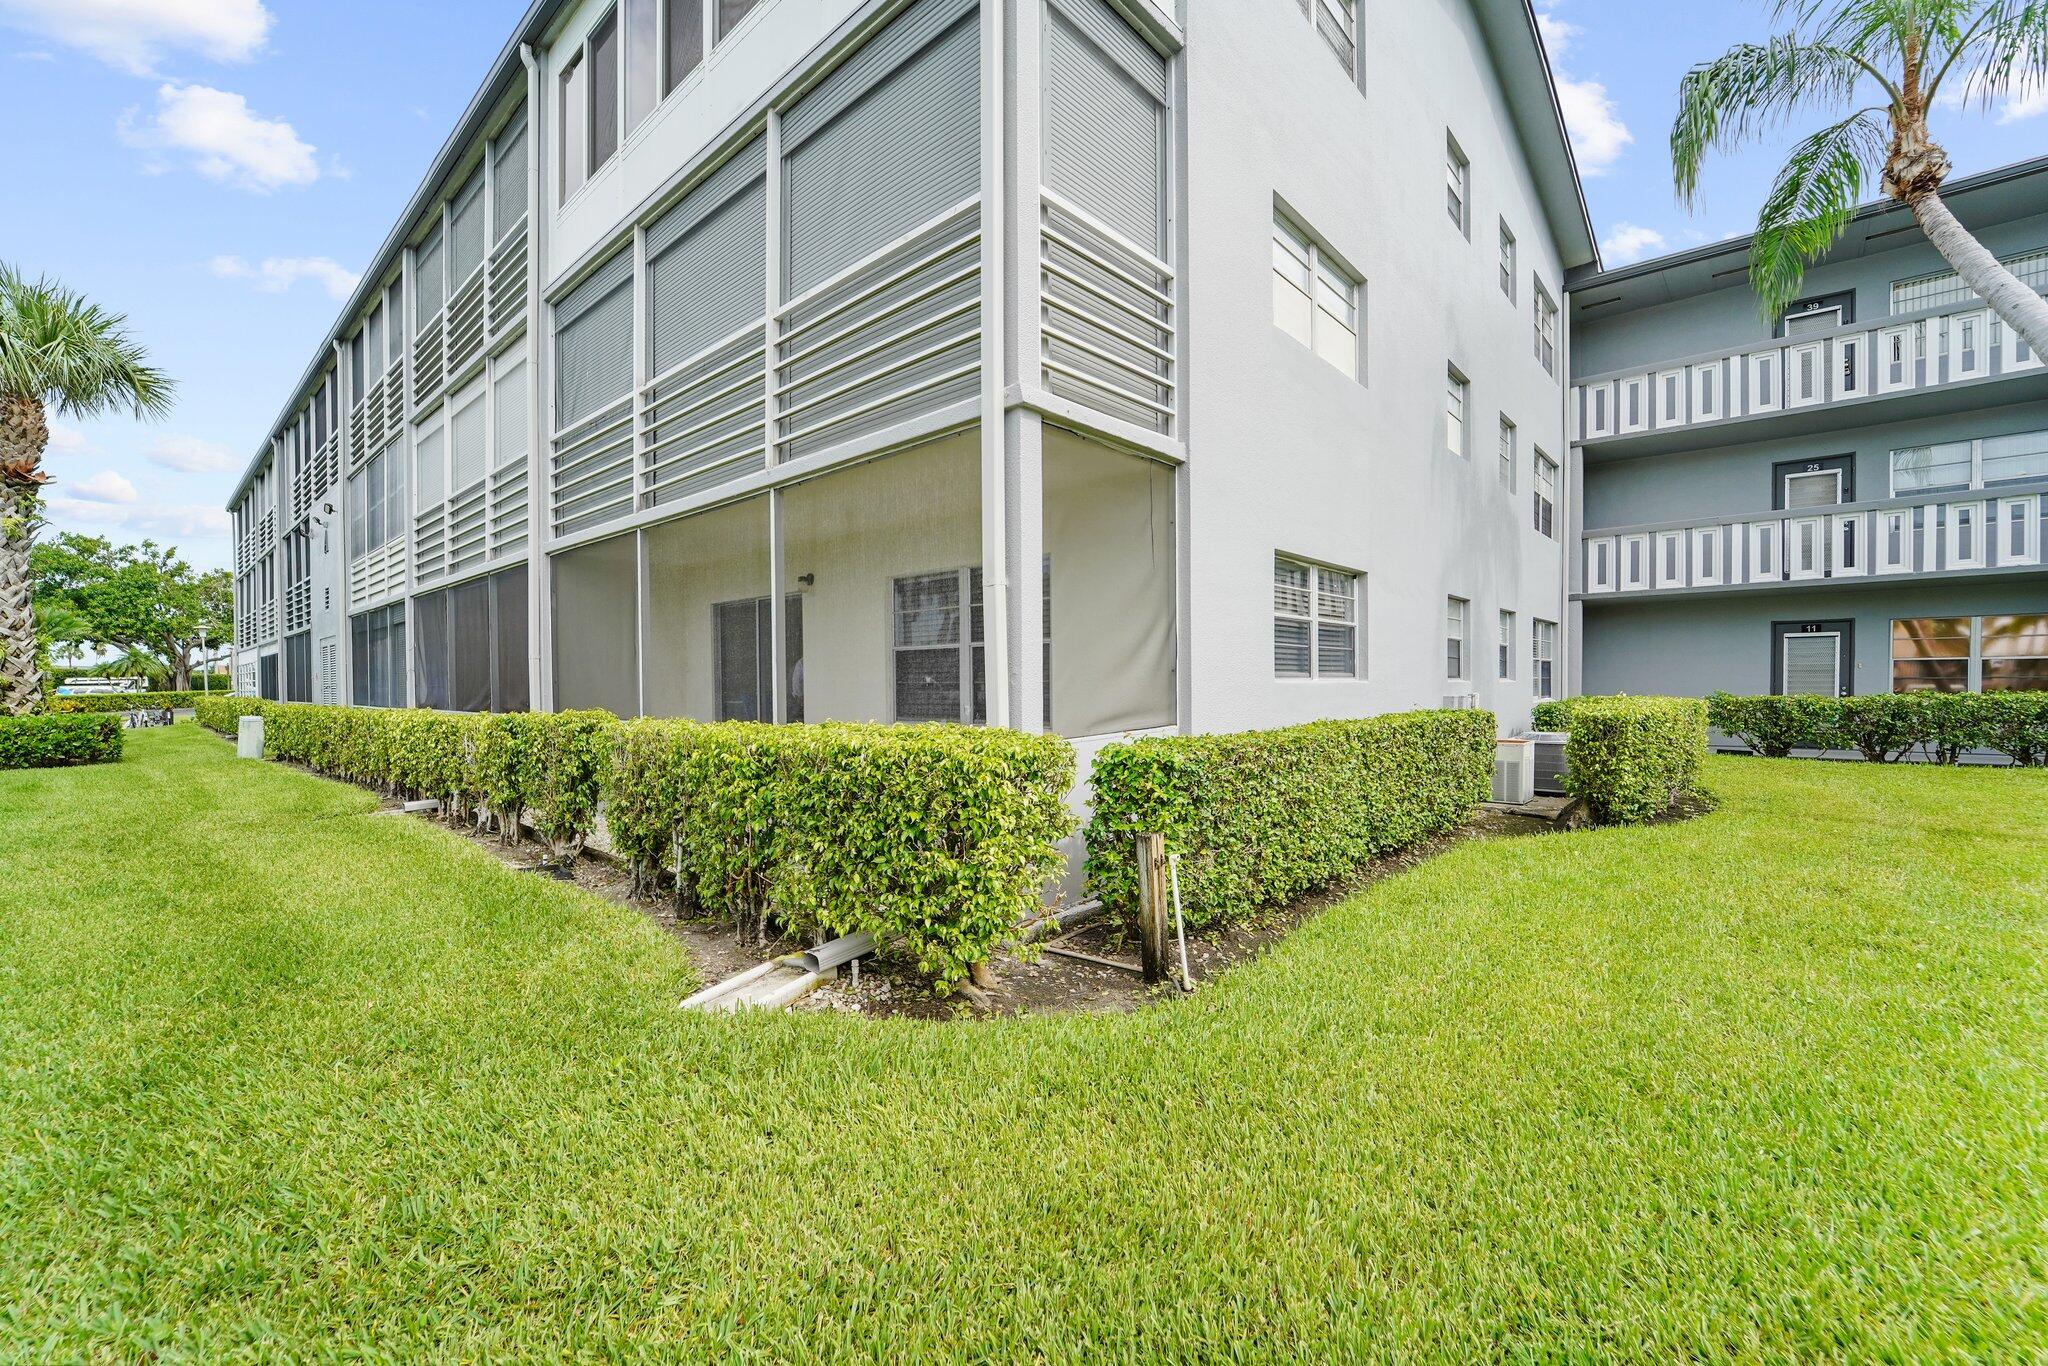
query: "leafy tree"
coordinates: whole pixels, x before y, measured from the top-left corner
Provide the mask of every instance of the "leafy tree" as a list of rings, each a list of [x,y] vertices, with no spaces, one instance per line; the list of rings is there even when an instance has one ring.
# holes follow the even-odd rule
[[[2005,269],[1956,219],[1938,194],[1951,163],[1930,132],[1929,115],[1948,91],[1984,104],[2031,91],[2048,78],[2048,0],[1767,0],[1772,19],[1787,30],[1763,44],[1741,43],[1683,77],[1670,141],[1675,181],[1682,202],[1694,202],[1703,161],[1710,151],[1730,151],[1802,116],[1824,112],[1839,118],[1794,145],[1759,214],[1750,277],[1766,318],[1777,318],[1799,292],[1805,271],[1843,235],[1874,171],[1884,194],[1908,207],[1929,241],[1965,282],[2038,354],[2048,354],[2048,302]]]
[[[226,641],[232,629],[231,578],[225,569],[196,574],[175,550],[147,540],[136,546],[117,546],[103,538],[72,533],[35,548],[32,555],[37,613],[64,626],[70,642],[122,652],[155,665],[144,672],[164,672],[176,690],[187,690],[202,644]]]

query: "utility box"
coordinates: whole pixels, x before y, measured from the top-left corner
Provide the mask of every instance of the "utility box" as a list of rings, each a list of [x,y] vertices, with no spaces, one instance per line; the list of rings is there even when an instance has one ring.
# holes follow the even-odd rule
[[[1513,805],[1524,805],[1533,800],[1535,793],[1534,744],[1524,739],[1513,738],[1497,740],[1493,776],[1493,801]]]
[[[1566,780],[1569,771],[1566,756],[1567,732],[1530,732],[1525,738],[1530,741],[1533,752],[1535,792],[1540,795],[1559,796],[1568,795]]]
[[[260,715],[246,715],[239,718],[237,742],[238,758],[259,760],[264,757],[265,737],[264,718]]]

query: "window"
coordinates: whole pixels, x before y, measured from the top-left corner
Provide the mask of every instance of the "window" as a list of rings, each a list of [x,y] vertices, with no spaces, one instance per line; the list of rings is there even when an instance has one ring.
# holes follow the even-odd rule
[[[416,330],[425,328],[440,313],[444,300],[444,257],[440,231],[437,226],[414,251],[414,292],[415,300],[414,325]]]
[[[1555,666],[1557,647],[1557,623],[1537,619],[1533,622],[1532,639],[1532,693],[1538,700],[1555,697]]]
[[[765,596],[752,599],[715,604],[713,621],[718,721],[768,721],[773,719],[773,636],[771,599]],[[786,659],[789,672],[788,721],[804,721],[803,615],[801,594],[791,593],[785,598]]]
[[[588,41],[589,91],[589,167],[593,172],[607,163],[617,150],[620,136],[620,49],[617,11],[603,18],[592,32]]]
[[[1558,307],[1540,280],[1532,277],[1532,287],[1534,314],[1534,353],[1546,372],[1554,376],[1557,372],[1558,328]]]
[[[1346,375],[1358,376],[1359,282],[1327,254],[1308,234],[1276,210],[1273,239],[1274,324]]]
[[[354,617],[351,621],[352,699],[357,706],[398,707],[407,706],[406,629],[405,603],[401,602]]]
[[[1361,675],[1358,642],[1360,575],[1277,556],[1274,563],[1274,658],[1276,678],[1356,678]]]
[[[1973,618],[1966,617],[1895,619],[1892,623],[1892,688],[1894,692],[1936,691],[1958,693],[1968,691],[1974,630]]]
[[[1974,291],[1952,270],[1894,282],[1891,286],[1890,312],[1896,315],[1969,302],[1976,297]],[[2048,249],[2000,259],[2000,263],[2022,281],[2041,293],[2048,293]]]
[[[1983,691],[2048,691],[2048,615],[1983,616],[1980,620],[1981,687]]]
[[[700,65],[704,55],[705,15],[704,0],[664,0],[665,62],[662,88],[665,95],[671,92]]]
[[[1462,233],[1469,235],[1470,164],[1454,138],[1447,134],[1446,159],[1446,208],[1451,222]]]
[[[587,122],[588,102],[586,63],[580,53],[569,61],[561,74],[558,123],[560,134],[558,158],[561,169],[561,200],[565,203],[579,191],[587,178],[588,168]]]
[[[1466,428],[1466,412],[1469,395],[1469,382],[1453,367],[1447,370],[1444,449],[1450,454],[1462,458],[1467,455]]]
[[[717,12],[716,38],[721,41],[729,35],[755,6],[758,0],[716,0]]]
[[[1316,24],[1319,32],[1339,59],[1340,63],[1347,74],[1355,72],[1356,35],[1355,0],[1312,0]]]
[[[1467,628],[1469,600],[1451,596],[1447,601],[1446,624],[1446,676],[1454,681],[1467,678]]]
[[[661,55],[658,32],[660,0],[623,0],[625,19],[624,127],[629,134],[652,111],[657,99],[658,66]]]
[[[1517,241],[1503,218],[1499,225],[1500,249],[1499,282],[1504,295],[1512,302],[1516,297],[1517,265]]]
[[[987,723],[981,570],[977,567],[901,577],[893,583],[893,686],[895,719],[901,722]],[[1048,560],[1043,576],[1047,607],[1046,676],[1050,678],[1050,569]]]
[[[1513,680],[1515,676],[1514,664],[1518,642],[1516,615],[1512,611],[1499,611],[1498,654],[1497,667],[1500,680]]]
[[[394,440],[384,451],[369,460],[361,471],[350,479],[348,492],[349,554],[358,558],[403,536],[408,510],[402,441]]]
[[[1539,449],[1534,454],[1533,524],[1535,529],[1546,536],[1555,536],[1555,507],[1559,466]]]
[[[2005,484],[2048,479],[2048,430],[1898,449],[1890,452],[1892,497],[1900,497],[1984,488]]]
[[[1502,485],[1511,492],[1515,486],[1516,442],[1516,425],[1502,414],[1499,423],[1498,475]]]

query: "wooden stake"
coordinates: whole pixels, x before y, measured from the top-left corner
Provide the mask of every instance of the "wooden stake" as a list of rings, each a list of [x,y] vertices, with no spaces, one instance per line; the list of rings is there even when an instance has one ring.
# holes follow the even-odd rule
[[[1163,835],[1142,833],[1135,836],[1139,902],[1139,926],[1143,976],[1148,985],[1168,980],[1167,947],[1170,912],[1166,880],[1166,864]]]

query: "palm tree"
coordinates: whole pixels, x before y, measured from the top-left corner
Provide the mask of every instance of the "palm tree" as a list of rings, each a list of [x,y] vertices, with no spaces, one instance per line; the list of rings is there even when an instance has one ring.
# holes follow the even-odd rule
[[[1953,103],[1995,101],[2048,82],[2048,0],[1768,0],[1772,18],[1788,30],[1762,44],[1740,44],[1683,77],[1670,141],[1674,176],[1681,202],[1695,202],[1702,163],[1711,150],[1729,151],[1811,111],[1842,116],[1794,146],[1761,209],[1752,250],[1751,281],[1765,316],[1775,320],[1798,293],[1807,267],[1827,252],[1844,232],[1874,171],[1883,194],[1907,206],[1931,244],[1959,275],[2037,354],[2048,354],[2048,303],[2006,269],[1955,218],[1938,193],[1951,164],[1930,133],[1929,116],[1946,93]]]
[[[40,524],[40,490],[49,478],[41,469],[51,412],[80,419],[127,407],[139,418],[162,414],[170,405],[174,386],[124,330],[125,319],[46,279],[32,281],[0,262],[0,715],[23,715],[41,700],[30,567],[31,546]]]

